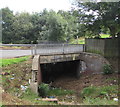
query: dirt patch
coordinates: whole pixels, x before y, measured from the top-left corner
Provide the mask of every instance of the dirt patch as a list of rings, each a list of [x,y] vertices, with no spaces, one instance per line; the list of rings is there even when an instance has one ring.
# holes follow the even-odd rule
[[[3,87],[5,91],[9,90],[13,88],[20,88],[20,85],[28,85],[28,82],[31,77],[31,73],[32,63],[32,59],[29,59],[28,61],[17,63],[19,64],[14,64],[4,67],[2,67],[2,72],[9,72],[9,75],[3,75],[2,78],[7,82],[2,82],[4,83],[3,86]],[[9,84],[10,85],[7,84],[8,82]]]
[[[78,79],[75,78],[71,76],[72,77],[68,76],[63,76],[59,78],[51,84],[56,87],[60,87],[64,89],[75,90],[73,91],[80,92],[82,89],[83,91],[83,88],[91,86],[105,86],[114,85],[118,85],[118,79],[120,76],[120,75],[116,74],[111,74],[107,75],[99,74],[88,73],[89,71],[85,73],[82,73],[80,78]]]
[[[11,95],[11,94],[5,92],[3,93],[2,94],[2,104],[5,105],[32,105],[32,103],[31,102],[22,100],[16,97]]]

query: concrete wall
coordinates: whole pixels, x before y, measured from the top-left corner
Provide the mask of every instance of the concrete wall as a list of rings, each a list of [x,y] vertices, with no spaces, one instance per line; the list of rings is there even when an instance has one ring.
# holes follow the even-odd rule
[[[86,48],[86,52],[89,52],[99,54],[104,56],[110,63],[113,67],[115,71],[119,71],[119,69],[118,69],[120,65],[118,63],[119,59],[120,61],[119,56],[119,51],[118,40],[120,39],[117,38],[113,39],[107,38],[109,39],[87,39],[85,40]]]
[[[86,70],[85,71],[96,73],[101,73],[103,71],[103,67],[105,64],[109,64],[109,63],[103,56],[96,54],[84,52],[85,53],[81,53],[80,56],[80,60],[85,62],[86,64]]]

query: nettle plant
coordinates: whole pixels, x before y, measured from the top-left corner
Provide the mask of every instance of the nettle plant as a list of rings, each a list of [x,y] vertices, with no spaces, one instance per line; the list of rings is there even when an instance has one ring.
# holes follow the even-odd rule
[[[38,88],[39,92],[39,96],[44,97],[46,97],[48,95],[49,89],[49,85],[44,83],[43,83],[41,84],[40,84]]]
[[[103,67],[103,74],[112,74],[114,72],[112,66],[108,64],[105,64]]]

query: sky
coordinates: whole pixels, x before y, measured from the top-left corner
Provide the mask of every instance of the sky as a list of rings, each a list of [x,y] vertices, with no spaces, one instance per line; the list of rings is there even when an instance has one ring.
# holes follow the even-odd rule
[[[1,4],[0,2],[0,8],[9,7],[11,11],[12,9],[14,13],[15,12],[23,12],[23,11],[31,13],[34,12],[39,12],[43,10],[45,7],[48,11],[49,10],[51,9],[56,11],[60,10],[64,10],[66,11],[71,9],[71,6],[72,0],[0,0]]]

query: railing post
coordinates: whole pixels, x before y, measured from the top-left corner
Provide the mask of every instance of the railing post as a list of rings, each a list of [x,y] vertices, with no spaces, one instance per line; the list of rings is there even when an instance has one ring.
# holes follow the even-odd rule
[[[87,45],[83,44],[83,52],[87,51],[86,50],[86,46]]]
[[[64,53],[64,42],[63,44],[63,55]]]
[[[33,50],[33,45],[31,43],[31,55],[34,55]]]
[[[34,50],[36,56],[37,53],[37,45],[35,43],[35,47]]]

